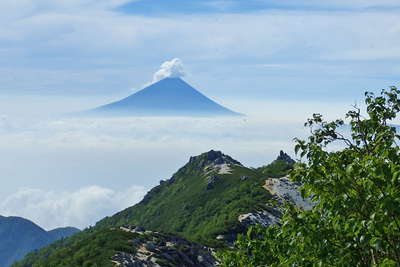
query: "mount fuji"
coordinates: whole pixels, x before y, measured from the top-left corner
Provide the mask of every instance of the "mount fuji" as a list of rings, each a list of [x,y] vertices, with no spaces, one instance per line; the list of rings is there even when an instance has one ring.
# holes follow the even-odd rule
[[[207,116],[211,117],[218,116],[241,116],[241,114],[228,109],[210,99],[198,91],[180,78],[173,78],[169,77],[161,80],[123,99],[109,104],[98,107],[94,109],[83,112],[82,115],[97,116]]]

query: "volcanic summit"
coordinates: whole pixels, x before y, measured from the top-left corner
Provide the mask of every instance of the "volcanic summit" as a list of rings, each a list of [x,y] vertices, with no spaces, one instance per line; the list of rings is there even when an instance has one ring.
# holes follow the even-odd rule
[[[193,116],[205,116],[209,117],[222,116],[240,116],[240,114],[222,106],[201,93],[179,77],[167,77],[121,100],[84,112],[83,115],[104,116]]]

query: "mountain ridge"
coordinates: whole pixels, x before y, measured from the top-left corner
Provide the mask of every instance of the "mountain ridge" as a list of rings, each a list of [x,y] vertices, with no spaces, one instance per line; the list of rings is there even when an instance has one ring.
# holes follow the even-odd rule
[[[160,233],[170,236],[176,236],[185,240],[189,247],[196,247],[196,243],[210,248],[221,249],[232,243],[236,238],[237,234],[244,233],[250,226],[255,224],[270,225],[279,223],[281,211],[275,202],[296,201],[297,196],[297,185],[292,185],[286,177],[293,165],[289,156],[283,152],[271,164],[256,168],[245,167],[238,161],[219,151],[212,150],[197,156],[191,157],[186,164],[174,173],[170,179],[160,181],[159,185],[153,187],[139,203],[101,220],[91,227],[64,240],[58,241],[34,253],[30,253],[24,260],[12,266],[15,267],[78,266],[85,264],[89,266],[113,266],[111,259],[116,260],[123,266],[132,266],[123,264],[127,259],[130,264],[143,264],[138,266],[186,266],[170,260],[164,253],[169,250],[153,233]],[[147,258],[148,265],[144,265],[142,256],[145,250],[154,249],[152,256]],[[133,229],[142,233],[141,237],[133,236],[125,229]],[[150,239],[144,243],[141,240],[142,235]],[[148,261],[162,259],[156,264]],[[171,253],[184,253],[176,251]],[[104,243],[108,246],[99,245]],[[136,249],[132,249],[132,244]]]
[[[45,230],[36,224],[29,220],[21,217],[11,216],[8,217],[4,216],[0,216],[0,240],[2,241],[0,244],[0,267],[5,267],[20,259],[30,252],[43,247],[55,241],[69,236],[79,231],[79,229],[71,227],[57,228],[50,231]]]

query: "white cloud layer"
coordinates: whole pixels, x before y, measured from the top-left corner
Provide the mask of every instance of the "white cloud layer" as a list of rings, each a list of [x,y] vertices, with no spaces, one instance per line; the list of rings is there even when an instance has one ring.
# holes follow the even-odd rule
[[[115,191],[108,188],[97,186],[89,186],[71,192],[63,191],[48,191],[41,189],[33,189],[27,188],[18,190],[17,192],[8,196],[0,202],[0,214],[7,216],[20,216],[31,220],[47,230],[53,229],[57,227],[72,226],[82,229],[93,224],[104,217],[109,216],[140,201],[144,195],[146,191],[143,187],[133,186],[121,191]]]
[[[351,105],[338,103],[263,102],[253,102],[251,106],[244,104],[233,104],[228,106],[249,116],[242,118],[116,118],[111,119],[55,118],[41,118],[35,115],[25,118],[20,115],[0,116],[0,171],[2,179],[0,190],[0,215],[16,215],[31,219],[47,229],[69,225],[82,228],[94,223],[98,220],[134,204],[143,196],[145,190],[157,185],[161,179],[168,179],[193,156],[213,149],[220,150],[240,161],[247,166],[256,167],[269,163],[283,150],[293,155],[293,138],[303,136],[307,133],[302,124],[314,111],[328,114],[331,119],[340,117]],[[29,106],[31,110],[41,109],[45,112],[51,110],[56,114],[55,101],[38,101],[37,106]],[[57,107],[71,104],[60,102]],[[19,105],[12,108],[20,109]]]
[[[153,79],[152,83],[154,83],[166,78],[170,77],[171,78],[181,78],[185,76],[184,67],[183,68],[183,63],[179,58],[175,58],[170,61],[167,61],[163,63],[158,71],[153,75]]]

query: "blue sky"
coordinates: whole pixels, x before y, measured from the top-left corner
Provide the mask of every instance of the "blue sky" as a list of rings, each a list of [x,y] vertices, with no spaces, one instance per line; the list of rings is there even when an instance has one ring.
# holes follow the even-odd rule
[[[213,149],[220,149],[249,166],[259,166],[273,160],[282,148],[293,156],[293,137],[304,136],[303,122],[314,112],[325,114],[332,119],[339,117],[355,103],[360,104],[365,90],[379,91],[392,85],[400,86],[400,4],[398,0],[245,0],[179,0],[1,0],[0,6],[0,172],[3,176],[0,188],[0,215],[16,215],[28,217],[46,228],[69,225],[83,227],[101,218],[135,203],[145,191],[171,175],[192,156]],[[60,114],[91,108],[126,96],[148,84],[162,63],[175,58],[182,59],[186,80],[203,93],[231,109],[247,114],[248,118],[235,120],[183,119],[133,119],[97,120],[65,119]]]
[[[316,11],[370,11],[394,9],[400,8],[400,5],[394,1],[328,1],[280,0],[249,0],[245,1],[237,0],[191,0],[187,1],[171,0],[170,1],[156,0],[151,1],[145,0],[139,0],[135,1],[131,1],[115,9],[130,14],[135,14],[155,16],[161,15],[184,14],[198,14],[221,13],[234,13],[257,12],[264,10],[293,10]]]
[[[165,1],[159,0],[152,1],[141,0],[137,1],[133,1],[123,5],[116,9],[129,14],[137,14],[155,16],[160,15],[183,14],[198,14],[221,13],[238,13],[259,11],[260,10],[270,8],[287,8],[284,6],[280,6],[279,3],[268,3],[265,1],[257,1],[252,0],[246,1],[234,1],[230,0],[226,1],[200,0],[192,0],[183,2],[178,0]]]
[[[392,85],[397,85],[400,72],[398,65],[400,44],[398,15],[399,1],[387,0],[326,1],[306,0],[271,1],[262,0],[236,1],[232,0],[206,1],[191,0],[187,1],[138,0],[134,1],[121,0],[107,1],[76,0],[72,1],[26,0],[18,2],[6,0],[1,2],[0,55],[0,94],[66,95],[85,96],[108,95],[113,97],[125,95],[147,83],[162,62],[177,57],[182,59],[187,69],[187,80],[209,95],[221,98],[236,96],[258,99],[262,97],[279,100],[288,98],[353,100],[361,97],[364,90],[380,89]]]

